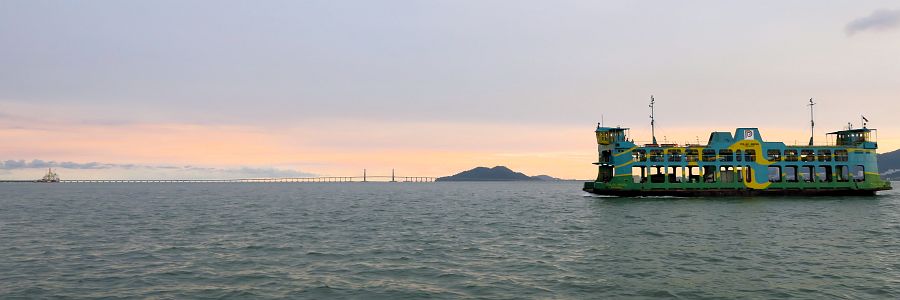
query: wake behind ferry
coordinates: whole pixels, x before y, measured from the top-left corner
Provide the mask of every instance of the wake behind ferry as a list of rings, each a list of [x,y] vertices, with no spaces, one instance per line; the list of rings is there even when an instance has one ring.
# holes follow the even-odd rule
[[[594,182],[585,182],[583,190],[594,194],[620,196],[745,196],[770,195],[875,195],[877,191],[892,189],[890,183],[882,179],[878,172],[876,130],[865,127],[854,129],[849,125],[847,129],[827,133],[835,139],[833,145],[813,145],[813,138],[807,146],[789,146],[782,142],[764,140],[758,128],[738,128],[733,132],[712,132],[706,144],[656,144],[655,134],[651,144],[638,145],[628,137],[628,128],[604,127],[598,124],[595,133],[598,145],[598,176]],[[651,99],[651,125],[653,104]]]

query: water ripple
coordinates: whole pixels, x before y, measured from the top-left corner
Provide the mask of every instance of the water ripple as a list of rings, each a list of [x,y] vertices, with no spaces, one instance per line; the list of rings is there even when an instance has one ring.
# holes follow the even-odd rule
[[[391,299],[654,298],[701,299],[710,298],[900,298],[900,192],[892,191],[874,198],[761,198],[717,199],[584,197],[577,183],[443,183],[418,185],[360,183],[352,184],[54,184],[6,184],[0,190],[0,298],[147,298],[184,299],[309,298]]]

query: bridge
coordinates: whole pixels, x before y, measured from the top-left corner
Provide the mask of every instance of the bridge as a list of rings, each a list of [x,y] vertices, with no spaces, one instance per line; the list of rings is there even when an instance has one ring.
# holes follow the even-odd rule
[[[52,182],[67,183],[339,183],[362,182],[384,182],[407,183],[428,183],[436,181],[436,177],[420,176],[396,176],[393,171],[391,175],[377,175],[371,176],[366,174],[365,169],[362,176],[339,176],[317,177],[294,177],[272,178],[252,178],[230,179],[67,179]],[[0,183],[24,183],[33,182],[50,183],[46,181],[36,180],[0,180]]]

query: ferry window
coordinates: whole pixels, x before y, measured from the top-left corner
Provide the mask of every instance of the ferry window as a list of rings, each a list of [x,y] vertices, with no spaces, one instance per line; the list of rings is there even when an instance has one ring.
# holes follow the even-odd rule
[[[604,163],[610,163],[612,159],[612,152],[609,150],[603,150],[605,151],[601,151],[600,159],[599,162]]]
[[[699,159],[699,151],[696,149],[687,149],[686,152],[686,161],[691,162],[697,162]]]
[[[658,166],[652,166],[648,169],[650,170],[649,174],[651,183],[664,183],[665,181],[665,175],[663,172],[662,167]]]
[[[640,183],[644,182],[646,177],[644,171],[644,167],[632,167],[632,172],[633,182],[636,183]]]
[[[691,182],[696,183],[700,182],[700,177],[701,169],[697,166],[693,166],[691,167],[687,167],[688,175],[688,182]]]
[[[712,149],[704,149],[702,153],[702,161],[707,162],[712,162],[716,161],[716,150]]]
[[[781,167],[777,166],[769,166],[768,169],[768,176],[769,182],[781,182],[782,180],[781,171]]]
[[[862,165],[858,165],[854,167],[853,171],[853,175],[854,181],[858,182],[862,182],[865,181],[865,177],[864,166]]]
[[[819,150],[818,153],[818,161],[823,162],[828,162],[832,160],[832,155],[831,150]]]
[[[649,150],[649,160],[652,162],[660,162],[664,161],[663,156],[663,151],[659,149]]]
[[[829,182],[833,182],[833,177],[832,170],[830,166],[821,166],[819,167],[818,168],[818,173],[819,181]]]
[[[756,160],[756,154],[755,150],[751,149],[748,149],[744,151],[745,153],[745,160],[749,162],[757,161]]]
[[[800,160],[805,162],[814,161],[815,159],[815,155],[813,150],[807,149],[802,149],[801,152],[800,156]]]
[[[608,132],[598,132],[597,135],[596,134],[598,144],[605,145],[611,144],[610,143],[610,133]]]
[[[642,149],[637,149],[632,151],[633,161],[638,162],[642,162],[646,161],[646,151]]]
[[[673,183],[678,183],[682,182],[683,171],[682,167],[667,167],[668,181],[668,182]]]
[[[767,160],[772,161],[776,161],[776,162],[781,160],[781,151],[778,149],[770,149],[768,150],[767,151]]]
[[[735,169],[735,176],[736,182],[742,182],[743,180],[743,167],[739,166],[736,166]]]
[[[785,182],[797,182],[799,181],[797,176],[798,174],[798,167],[796,166],[785,166],[783,170],[783,174]]]
[[[719,151],[719,161],[733,161],[733,151],[729,149],[723,149]]]
[[[849,143],[849,139],[847,135],[845,134],[838,134],[837,137],[836,141],[836,145],[846,145]]]
[[[704,166],[703,169],[703,181],[706,183],[715,183],[716,181],[716,167],[714,166]]]
[[[835,166],[836,170],[835,171],[838,183],[839,182],[848,182],[849,180],[849,170],[847,166],[845,165],[839,165]]]
[[[742,150],[736,150],[735,153],[735,160],[738,161],[742,161],[742,157],[743,155]]]
[[[801,172],[800,172],[804,182],[814,182],[814,167],[812,166],[804,166],[801,168]]]
[[[835,150],[834,153],[834,160],[837,161],[848,161],[848,154],[847,150]]]
[[[784,151],[784,161],[798,161],[798,153],[796,149],[790,149]]]
[[[751,166],[745,166],[746,173],[745,180],[747,183],[751,183],[752,182],[753,174],[752,170],[753,170]]]
[[[720,169],[720,181],[724,183],[734,183],[735,181],[735,172],[734,167],[730,166],[721,166]]]
[[[668,150],[667,151],[668,157],[668,161],[671,162],[681,162],[682,160],[682,153],[680,149],[670,149]]]

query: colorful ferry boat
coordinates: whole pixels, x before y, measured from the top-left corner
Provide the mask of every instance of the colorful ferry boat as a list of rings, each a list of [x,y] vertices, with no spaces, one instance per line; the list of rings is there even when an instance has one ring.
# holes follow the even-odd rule
[[[594,194],[620,196],[733,196],[779,195],[875,195],[876,191],[891,190],[890,182],[883,180],[878,173],[875,134],[876,130],[866,128],[841,130],[829,133],[834,139],[833,145],[812,146],[812,138],[809,146],[789,146],[782,142],[764,140],[758,128],[738,128],[733,132],[712,132],[706,144],[677,145],[656,143],[639,145],[629,138],[627,128],[601,127],[599,123],[595,131],[599,151],[598,176],[595,181],[585,183],[583,190]]]

